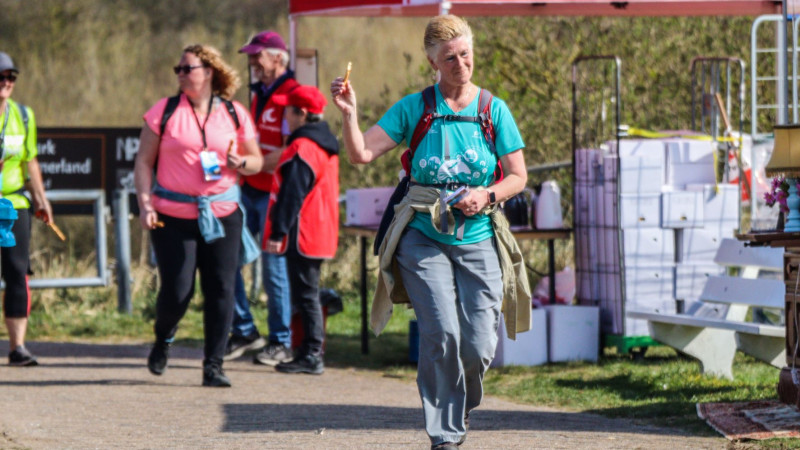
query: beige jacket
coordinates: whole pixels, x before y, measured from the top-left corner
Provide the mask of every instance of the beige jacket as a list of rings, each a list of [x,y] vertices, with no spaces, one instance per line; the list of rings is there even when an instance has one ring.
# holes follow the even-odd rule
[[[394,255],[402,233],[417,211],[430,213],[435,228],[440,230],[440,191],[436,188],[416,185],[412,185],[407,195],[395,208],[395,216],[387,231],[379,250],[379,264],[380,270],[372,305],[371,318],[371,326],[376,335],[381,333],[391,317],[394,303],[410,303]],[[485,209],[480,213],[490,215],[497,242],[498,255],[502,273],[503,289],[503,302],[502,307],[508,338],[515,339],[516,333],[530,330],[531,315],[531,292],[522,254],[503,214],[496,205]],[[446,215],[450,230],[455,230],[455,219],[449,207]]]

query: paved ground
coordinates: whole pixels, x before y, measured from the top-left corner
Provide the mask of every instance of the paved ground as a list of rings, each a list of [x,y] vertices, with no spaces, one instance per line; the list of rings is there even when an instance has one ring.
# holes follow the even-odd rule
[[[115,345],[32,343],[28,345],[40,358],[41,366],[30,368],[0,367],[0,448],[310,448],[315,449],[430,448],[423,427],[420,403],[415,384],[352,370],[328,369],[323,376],[284,375],[245,360],[226,363],[226,370],[234,385],[231,389],[201,388],[201,350],[174,348],[169,368],[162,377],[151,376],[144,365],[149,347],[142,345]],[[539,448],[602,449],[639,448],[644,449],[725,448],[728,442],[721,438],[704,438],[680,435],[671,430],[638,426],[627,420],[606,419],[595,415],[564,412],[552,409],[520,405],[489,397],[472,417],[470,436],[463,448],[520,449]],[[7,355],[7,342],[0,342],[0,355]]]

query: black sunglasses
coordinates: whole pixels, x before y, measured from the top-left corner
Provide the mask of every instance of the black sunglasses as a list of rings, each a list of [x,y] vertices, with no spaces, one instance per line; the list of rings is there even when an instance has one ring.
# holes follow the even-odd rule
[[[10,82],[15,82],[17,79],[17,75],[15,74],[11,74],[7,75],[0,75],[0,82],[3,82],[7,80]]]
[[[181,74],[181,73],[185,74],[189,74],[193,69],[204,67],[204,65],[194,65],[196,66],[189,65],[185,65],[181,66],[179,65],[173,68],[174,73],[177,75]]]

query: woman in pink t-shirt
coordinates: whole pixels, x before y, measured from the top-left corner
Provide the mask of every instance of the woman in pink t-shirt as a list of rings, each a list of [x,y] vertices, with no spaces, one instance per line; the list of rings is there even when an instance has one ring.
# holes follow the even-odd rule
[[[150,230],[161,282],[156,304],[155,343],[148,358],[148,368],[154,375],[161,375],[166,369],[169,346],[194,293],[196,268],[200,271],[203,296],[205,342],[203,368],[203,386],[231,386],[221,367],[232,319],[234,300],[234,284],[242,238],[243,217],[238,205],[238,174],[249,175],[260,172],[262,157],[256,143],[254,126],[246,109],[238,102],[228,102],[240,84],[239,76],[222,58],[216,49],[203,45],[193,45],[185,48],[179,63],[175,68],[180,90],[177,105],[163,98],[145,113],[134,173],[142,228]],[[168,105],[173,114],[163,122]]]

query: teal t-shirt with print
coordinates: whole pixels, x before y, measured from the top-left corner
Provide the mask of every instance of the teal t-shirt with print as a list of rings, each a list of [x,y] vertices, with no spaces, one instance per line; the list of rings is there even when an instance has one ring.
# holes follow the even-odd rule
[[[496,135],[495,144],[497,155],[492,153],[478,122],[464,122],[436,119],[416,150],[411,167],[412,178],[421,184],[461,183],[473,186],[487,186],[492,183],[498,157],[523,148],[524,143],[514,120],[505,102],[495,96],[491,103],[491,117]],[[377,123],[397,144],[403,141],[409,144],[415,128],[424,111],[424,104],[421,92],[406,96],[390,108]],[[409,226],[419,230],[436,241],[451,245],[470,244],[482,241],[493,236],[490,219],[487,215],[466,216],[463,240],[457,241],[455,234],[442,234],[433,226],[430,215],[417,212]],[[441,115],[478,116],[479,89],[475,90],[472,102],[460,112],[454,112],[444,100],[436,84],[435,88],[436,98],[436,112]],[[459,210],[454,210],[455,215],[462,214]]]

